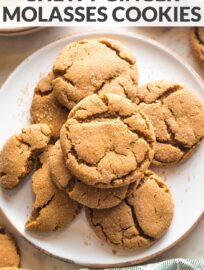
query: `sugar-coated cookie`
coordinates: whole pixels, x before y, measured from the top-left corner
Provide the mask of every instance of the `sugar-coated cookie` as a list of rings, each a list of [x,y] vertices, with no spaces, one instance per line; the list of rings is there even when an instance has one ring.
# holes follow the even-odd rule
[[[114,208],[108,209],[86,209],[87,218],[91,226],[99,238],[108,243],[117,247],[127,249],[136,249],[145,248],[151,245],[165,233],[169,227],[172,221],[174,210],[173,200],[169,189],[165,182],[152,172],[147,171],[144,177],[138,186],[133,184],[132,185],[132,190],[126,200]]]
[[[200,141],[204,135],[204,108],[200,100],[184,87],[183,86],[173,82],[163,81],[158,81],[154,82],[151,82],[139,88],[137,95],[136,102],[149,118],[154,126],[156,137],[155,155],[152,163],[157,166],[169,166],[177,164],[189,156]]]
[[[53,66],[53,71],[56,77],[53,81],[53,85],[55,96],[61,104],[71,110],[80,100],[89,95],[96,93],[112,93],[119,94],[133,100],[137,89],[138,77],[136,65],[136,60],[133,54],[127,48],[117,41],[109,39],[92,39],[88,40],[84,40],[68,44],[59,54]]]
[[[129,99],[113,94],[104,94],[99,96],[95,94],[84,99],[79,103],[74,108],[70,113],[67,121],[61,130],[60,139],[62,149],[65,159],[66,164],[72,174],[77,178],[86,184],[102,188],[110,188],[124,186],[141,179],[145,171],[149,166],[153,158],[154,154],[155,134],[151,123],[144,113],[133,103]]]

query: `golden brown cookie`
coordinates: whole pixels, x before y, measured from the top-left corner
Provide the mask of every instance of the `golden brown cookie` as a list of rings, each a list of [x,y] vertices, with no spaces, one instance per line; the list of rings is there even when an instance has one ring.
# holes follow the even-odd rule
[[[131,192],[127,199],[117,206],[113,208],[100,210],[96,209],[86,209],[87,217],[91,226],[99,238],[106,242],[119,248],[134,249],[145,248],[151,245],[165,233],[169,227],[173,218],[174,206],[171,194],[169,189],[165,182],[152,172],[147,171],[144,177],[138,186],[133,184]]]
[[[49,141],[51,136],[51,132],[49,128],[46,124],[37,124],[35,125],[31,125],[23,129],[19,135],[15,135],[10,138],[5,144],[2,149],[0,155],[0,187],[7,189],[11,189],[15,187],[31,170],[33,168],[35,159],[38,153],[40,153],[43,149],[47,147]]]
[[[68,114],[68,110],[64,107],[61,106],[54,96],[52,85],[52,81],[54,78],[54,74],[51,72],[48,74],[40,80],[35,89],[31,107],[31,112],[32,122],[35,123],[43,123],[48,124],[52,132],[52,136],[56,139],[59,137],[60,129],[67,119]]]
[[[108,39],[92,39],[70,43],[59,54],[53,67],[56,78],[53,82],[54,93],[56,97],[61,104],[71,110],[80,100],[89,95],[96,93],[112,93],[119,94],[133,100],[136,94],[138,79],[135,57],[127,48],[120,43],[116,41]]]
[[[150,164],[154,155],[154,150],[155,136],[153,128],[150,122],[144,113],[134,104],[129,99],[113,94],[104,94],[102,95],[92,95],[84,99],[74,107],[70,114],[68,119],[61,131],[60,140],[63,153],[65,158],[66,164],[72,174],[86,184],[102,188],[110,188],[124,186],[129,184],[135,181],[139,181]]]
[[[191,47],[195,55],[200,61],[204,62],[204,27],[195,27],[191,29],[190,34],[190,41]]]
[[[18,249],[12,237],[6,233],[2,225],[0,223],[0,268],[3,267],[18,267],[20,263],[20,257]]]
[[[158,81],[156,82],[151,82],[144,86],[143,86],[138,90],[136,102],[139,106],[147,115],[151,121],[155,129],[156,137],[155,155],[154,157],[153,164],[157,166],[169,166],[177,164],[189,156],[196,146],[204,136],[204,108],[200,100],[183,86],[172,82],[164,81]]]
[[[52,149],[51,154],[49,160],[50,170],[52,179],[56,185],[60,189],[66,189],[69,197],[77,202],[90,208],[98,208],[96,209],[110,208],[117,205],[125,198],[128,191],[128,186],[121,187],[108,189],[101,189],[90,186],[78,180],[70,174],[66,166],[60,145],[59,140]]]
[[[44,232],[49,232],[64,228],[67,225],[74,219],[78,212],[80,207],[78,203],[70,199],[67,195],[65,191],[61,191],[56,188],[52,182],[50,175],[48,160],[49,154],[51,150],[50,146],[47,152],[43,153],[40,158],[41,166],[33,175],[32,180],[32,186],[34,193],[36,197],[35,199],[33,211],[29,219],[26,224],[26,229],[33,231]]]

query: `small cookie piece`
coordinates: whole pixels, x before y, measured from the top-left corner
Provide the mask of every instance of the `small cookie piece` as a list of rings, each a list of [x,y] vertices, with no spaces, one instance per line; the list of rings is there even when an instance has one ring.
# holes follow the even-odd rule
[[[149,120],[143,112],[134,104],[129,99],[113,94],[104,94],[100,96],[95,94],[84,99],[71,111],[68,119],[61,131],[60,140],[63,153],[65,158],[66,164],[72,174],[86,184],[101,188],[110,188],[124,186],[141,179],[145,171],[149,167],[154,155],[154,150],[155,136],[153,128]]]
[[[42,123],[47,124],[50,128],[52,132],[52,136],[56,139],[59,137],[60,129],[67,119],[68,114],[68,110],[64,107],[61,106],[54,96],[52,85],[52,81],[54,78],[54,74],[51,72],[48,74],[40,80],[35,89],[31,107],[31,112],[32,122],[35,123]]]
[[[136,94],[138,79],[138,77],[135,58],[128,49],[119,42],[109,39],[92,39],[88,40],[84,40],[68,44],[59,54],[53,67],[53,71],[57,78],[53,80],[53,85],[55,96],[61,104],[69,109],[71,109],[81,100],[85,97],[95,93],[97,94],[102,93],[112,93],[119,94],[133,100]]]
[[[51,175],[52,179],[56,186],[60,189],[66,189],[69,197],[77,202],[90,208],[95,208],[100,209],[109,208],[113,207],[117,205],[125,198],[128,191],[128,186],[120,187],[119,188],[103,189],[96,188],[92,186],[87,185],[82,182],[78,180],[70,174],[66,166],[59,141],[53,146],[49,159],[49,162]]]
[[[191,47],[194,53],[197,58],[198,59],[202,62],[204,62],[204,27],[195,27],[191,29],[190,34],[190,41]]]
[[[2,225],[0,223],[0,268],[3,267],[18,267],[20,263],[20,256],[16,245],[12,237],[6,233]]]
[[[151,245],[165,233],[169,227],[172,221],[174,210],[174,206],[171,194],[169,189],[165,182],[152,172],[147,171],[144,177],[138,186],[132,184],[132,190],[126,200],[114,208],[101,210],[91,209],[86,209],[87,218],[91,226],[99,238],[108,243],[117,247],[127,249],[137,249],[149,247]]]
[[[2,149],[0,155],[0,187],[7,189],[11,189],[17,186],[20,181],[32,170],[37,154],[47,147],[49,141],[51,136],[51,132],[49,128],[46,124],[38,124],[34,125],[31,125],[23,129],[19,135],[15,135],[10,138],[5,144]]]
[[[152,164],[158,166],[170,166],[175,165],[189,156],[200,141],[204,135],[204,107],[197,97],[194,96],[191,92],[181,85],[172,82],[164,81],[158,81],[154,82],[151,82],[139,89],[137,95],[136,104],[144,111],[151,121],[155,129],[156,137],[155,155]]]
[[[61,191],[56,188],[52,182],[50,175],[48,160],[49,154],[51,150],[51,145],[44,154],[40,156],[41,167],[33,174],[32,181],[32,187],[36,197],[33,210],[31,216],[25,225],[26,229],[33,231],[44,232],[49,232],[64,228],[67,225],[74,219],[78,212],[80,207],[78,203],[70,199],[67,195],[65,191]]]

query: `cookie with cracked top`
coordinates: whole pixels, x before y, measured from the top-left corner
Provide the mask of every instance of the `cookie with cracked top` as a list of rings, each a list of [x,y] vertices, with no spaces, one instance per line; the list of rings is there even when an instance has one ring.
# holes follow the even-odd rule
[[[190,41],[191,47],[193,51],[195,56],[202,62],[204,62],[204,27],[195,27],[191,29],[190,34]]]
[[[60,190],[56,188],[51,179],[50,174],[49,166],[48,162],[49,156],[52,146],[49,146],[47,149],[39,158],[40,165],[37,171],[33,174],[32,179],[32,188],[35,195],[35,200],[33,210],[31,215],[25,226],[27,230],[41,232],[51,232],[60,229],[62,229],[70,223],[76,216],[80,209],[80,205],[76,202],[70,199],[67,195],[65,191]]]
[[[169,227],[172,221],[174,210],[173,200],[169,189],[165,182],[159,178],[156,174],[148,170],[139,185],[132,184],[132,189],[128,197],[122,203],[115,207],[110,209],[86,209],[86,216],[91,226],[98,237],[102,240],[114,246],[125,249],[135,249],[146,248],[153,244],[158,239],[163,236]]]
[[[17,186],[21,181],[33,168],[35,160],[38,154],[46,148],[50,140],[51,136],[51,132],[49,127],[45,124],[34,124],[36,125],[31,125],[23,129],[19,135],[15,135],[8,139],[8,140],[3,147],[0,153],[0,187],[7,189],[11,189]]]
[[[90,208],[95,208],[100,209],[109,208],[113,207],[117,205],[126,197],[128,190],[128,186],[121,187],[108,189],[101,189],[90,186],[78,180],[72,176],[66,166],[59,140],[53,147],[49,158],[49,162],[51,177],[53,181],[58,188],[62,190],[66,190],[69,197],[77,202]]]
[[[13,239],[10,235],[6,233],[2,225],[0,223],[0,269],[4,268],[5,267],[18,267],[20,263],[20,257],[18,249]]]
[[[42,123],[46,124],[50,127],[52,134],[52,135],[55,139],[59,138],[60,128],[61,130],[62,125],[66,122],[68,114],[69,111],[59,103],[55,97],[53,92],[52,81],[55,77],[53,73],[51,72],[50,72],[39,81],[35,89],[35,90],[30,111],[31,112],[32,122],[36,124],[37,123]]]
[[[53,80],[53,85],[55,96],[60,103],[69,109],[71,109],[81,100],[87,96],[96,93],[112,93],[119,94],[133,100],[136,94],[138,79],[136,64],[136,60],[133,54],[123,45],[117,41],[109,39],[91,39],[89,40],[85,40],[74,42],[69,44],[61,51],[56,60],[53,67],[53,71],[57,78]]]
[[[155,155],[152,164],[158,166],[170,166],[175,165],[187,158],[193,151],[198,143],[200,142],[204,135],[204,107],[200,100],[182,85],[173,82],[165,81],[158,81],[154,82],[151,82],[139,88],[137,93],[136,104],[144,111],[151,121],[155,129],[156,137]]]
[[[145,114],[133,103],[129,99],[113,94],[108,94],[98,95],[94,94],[84,99],[74,107],[70,113],[67,121],[61,130],[60,141],[66,164],[71,174],[86,184],[100,188],[109,188],[125,186],[135,181],[140,181],[144,173],[149,166],[153,158],[154,154],[155,135],[151,123]]]

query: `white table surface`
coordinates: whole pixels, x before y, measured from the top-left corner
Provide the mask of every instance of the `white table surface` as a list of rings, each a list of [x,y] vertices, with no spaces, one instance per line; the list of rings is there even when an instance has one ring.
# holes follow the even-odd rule
[[[98,29],[76,28],[46,28],[32,34],[22,36],[10,37],[0,37],[0,87],[11,72],[15,69],[17,65],[34,51],[51,42],[74,33],[93,30],[97,30]],[[197,63],[191,53],[188,40],[188,28],[119,28],[114,30],[129,31],[133,33],[138,33],[154,39],[169,47],[176,52],[192,65],[202,78],[204,81],[204,67]],[[15,236],[21,251],[22,262],[22,266],[35,270],[52,270],[79,269],[79,267],[61,261],[44,254],[30,245],[24,240],[18,237],[1,216],[0,220]],[[200,258],[204,259],[204,220],[202,220],[198,226],[194,230],[187,238],[183,240],[176,246],[152,261],[153,262],[160,261],[172,258]],[[192,210],[194,209],[189,209],[189,215]]]

